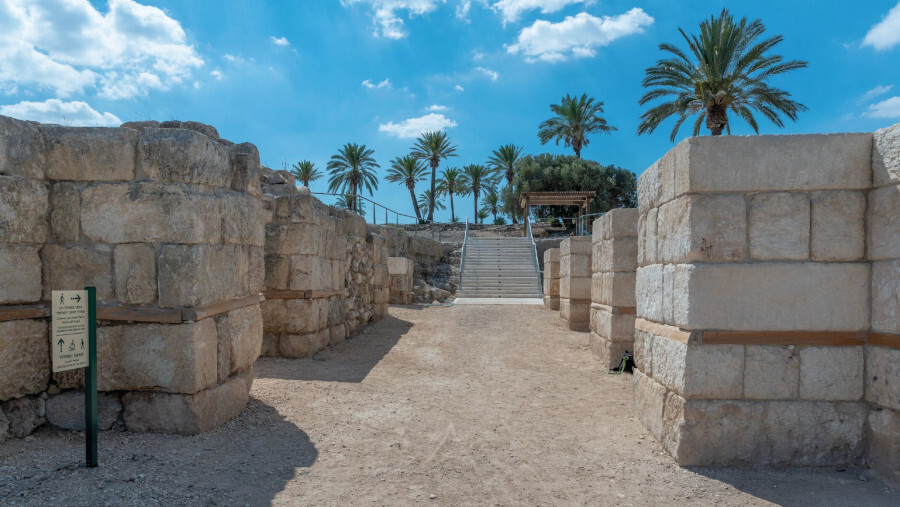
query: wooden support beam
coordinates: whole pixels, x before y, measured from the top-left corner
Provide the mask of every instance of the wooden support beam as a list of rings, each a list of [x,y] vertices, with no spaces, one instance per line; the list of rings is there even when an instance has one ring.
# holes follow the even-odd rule
[[[0,322],[14,320],[41,318],[50,316],[50,309],[48,305],[43,303],[36,303],[36,304],[9,306],[0,306]]]
[[[262,294],[255,294],[219,303],[203,307],[187,308],[182,310],[182,320],[187,322],[196,321],[237,309],[259,303],[265,299]]]
[[[107,321],[120,321],[137,322],[156,323],[179,324],[182,322],[182,310],[178,309],[168,309],[137,307],[101,307],[97,307],[97,316],[98,320]]]

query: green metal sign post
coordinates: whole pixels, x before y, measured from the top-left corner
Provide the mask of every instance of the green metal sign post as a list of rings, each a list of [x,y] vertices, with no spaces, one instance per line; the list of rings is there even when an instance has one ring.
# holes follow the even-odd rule
[[[96,294],[96,287],[84,287],[88,294],[88,365],[85,369],[85,422],[86,466],[92,468],[98,466],[98,416],[97,393],[97,325]]]

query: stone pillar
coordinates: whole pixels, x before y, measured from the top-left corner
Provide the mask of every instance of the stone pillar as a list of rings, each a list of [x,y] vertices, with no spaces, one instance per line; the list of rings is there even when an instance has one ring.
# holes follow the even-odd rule
[[[579,331],[589,331],[590,323],[591,287],[591,238],[587,236],[573,236],[562,241],[560,248],[560,317],[566,322],[569,329]]]
[[[864,353],[869,322],[870,266],[864,257],[866,191],[871,181],[872,134],[838,134],[832,135],[695,137],[681,142],[639,178],[640,221],[639,225],[634,390],[635,409],[640,420],[681,465],[766,464],[823,466],[842,465],[860,460],[865,450],[867,406],[864,400]]]
[[[412,304],[413,295],[412,293],[413,287],[414,265],[412,260],[402,257],[388,257],[388,268],[390,280],[390,291],[389,300],[390,304],[407,305]]]
[[[635,298],[635,280],[637,264],[637,248],[638,208],[611,210],[593,223],[592,240],[592,268],[590,328],[590,349],[606,368],[619,366],[625,351],[633,352],[636,303]]]
[[[560,248],[553,248],[545,251],[544,256],[543,288],[544,294],[544,305],[551,310],[559,310],[560,306]]]
[[[871,325],[866,355],[865,399],[873,405],[868,420],[869,441],[866,460],[868,465],[876,470],[889,482],[900,485],[900,124],[875,132],[872,157],[873,171],[873,189],[869,194],[867,215],[868,231],[868,259],[872,262]]]

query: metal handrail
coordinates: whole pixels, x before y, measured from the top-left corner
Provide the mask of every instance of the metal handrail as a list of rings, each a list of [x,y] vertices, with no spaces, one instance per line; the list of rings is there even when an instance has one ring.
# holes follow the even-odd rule
[[[399,217],[401,216],[416,220],[416,224],[431,224],[452,225],[452,222],[441,222],[433,220],[423,219],[403,213],[398,212],[377,202],[358,194],[354,197],[371,203],[373,206],[373,225],[378,221],[375,214],[375,207],[378,206],[384,208],[386,216],[385,222],[386,226],[388,224],[387,215],[387,211],[395,214],[397,218],[397,223],[399,226]],[[353,194],[345,193],[312,192],[311,192],[312,195],[325,195],[339,197],[353,197]]]
[[[533,237],[531,225],[530,220],[525,216],[526,228],[527,234],[532,246],[533,260],[536,274],[538,275],[537,279],[540,296],[543,297],[544,295],[543,291],[542,274],[537,254],[536,244]]]
[[[462,290],[463,275],[467,242],[468,237],[469,227],[468,217],[466,217],[465,222],[465,228],[464,239],[461,251],[459,282],[457,289],[457,293]]]

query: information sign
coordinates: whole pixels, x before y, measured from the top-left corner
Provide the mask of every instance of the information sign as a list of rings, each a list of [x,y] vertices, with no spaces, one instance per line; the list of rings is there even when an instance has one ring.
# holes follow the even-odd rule
[[[88,291],[84,290],[66,290],[64,291],[52,291],[52,323],[51,327],[52,371],[58,372],[88,367],[90,347],[89,332]]]

